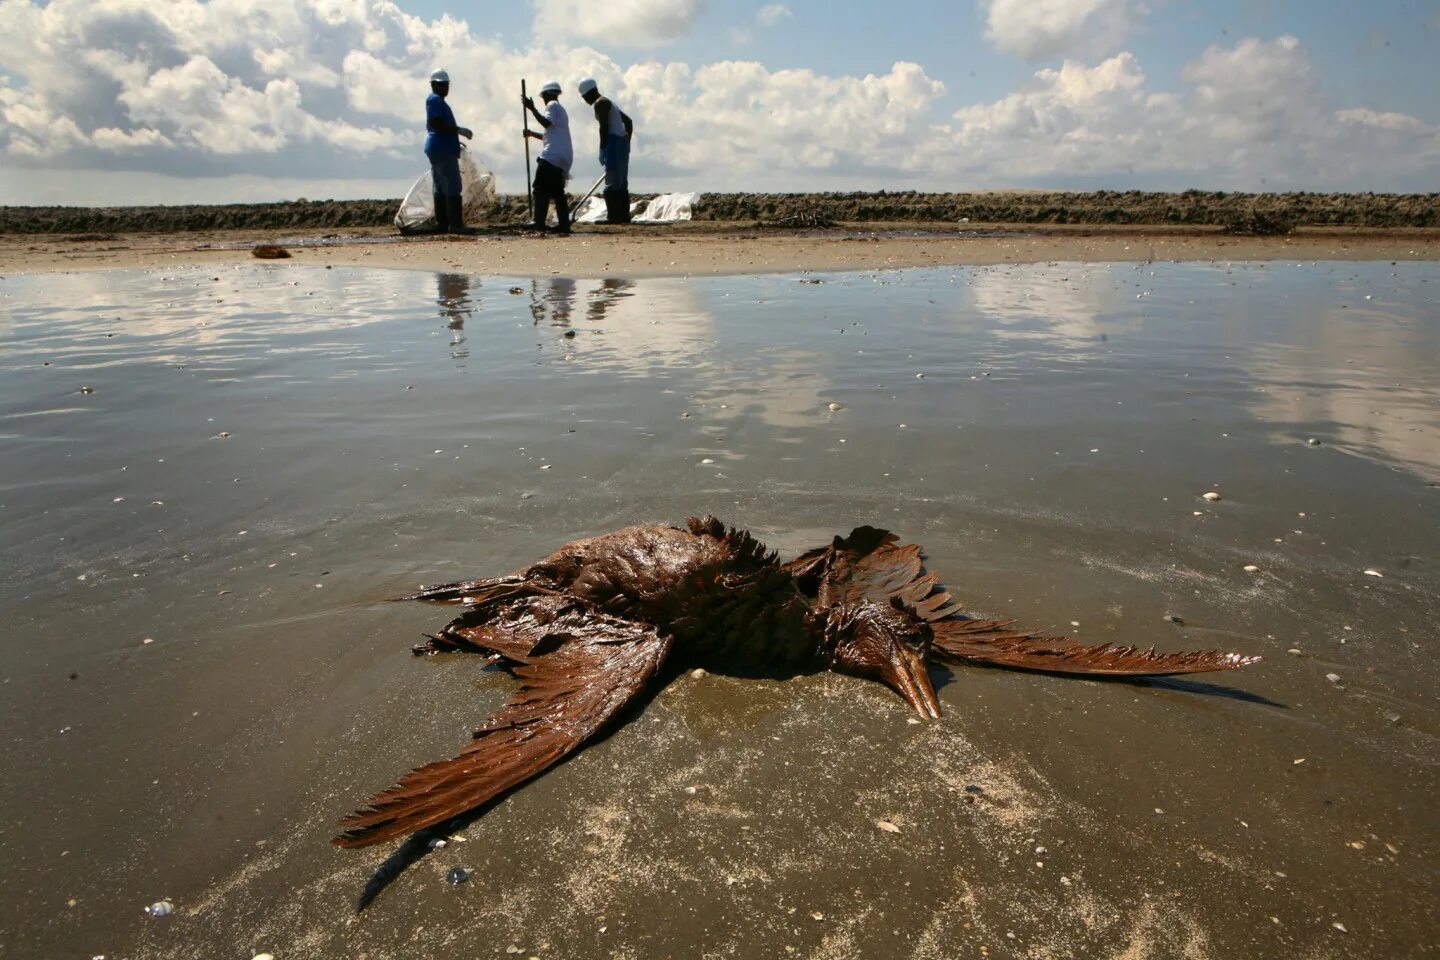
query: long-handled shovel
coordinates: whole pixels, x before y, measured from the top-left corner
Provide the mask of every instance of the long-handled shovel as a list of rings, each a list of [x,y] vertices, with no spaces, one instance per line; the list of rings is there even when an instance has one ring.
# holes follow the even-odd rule
[[[602,172],[590,189],[571,209],[572,215],[591,197],[603,181],[605,176],[604,172]]]
[[[527,198],[530,222],[535,222],[535,210],[530,171],[530,141],[528,124],[529,110],[522,101],[522,119],[524,126],[524,133],[523,137],[525,148],[525,180],[527,188]],[[522,98],[526,97],[526,81],[522,77],[521,82]]]

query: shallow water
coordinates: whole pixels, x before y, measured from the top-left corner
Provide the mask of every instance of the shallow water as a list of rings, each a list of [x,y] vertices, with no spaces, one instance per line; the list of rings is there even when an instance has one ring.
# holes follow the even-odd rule
[[[518,948],[538,956],[981,956],[1301,956],[1412,955],[1436,944],[1437,642],[1440,613],[1440,264],[1051,265],[797,277],[544,281],[271,265],[0,280],[0,751],[0,956],[476,956]],[[943,720],[918,725],[884,688],[834,676],[777,681],[682,677],[619,733],[508,799],[398,879],[358,921],[350,907],[388,848],[346,853],[327,845],[334,820],[412,765],[450,755],[514,684],[462,657],[414,660],[408,645],[445,621],[444,610],[380,602],[418,583],[508,571],[577,536],[708,511],[748,528],[788,556],[866,522],[927,545],[931,565],[972,609],[1088,640],[1264,654],[1256,668],[1184,680],[1122,685],[962,667],[942,687]],[[165,896],[177,912],[151,919],[141,909]],[[462,887],[443,883],[457,864],[477,871]]]

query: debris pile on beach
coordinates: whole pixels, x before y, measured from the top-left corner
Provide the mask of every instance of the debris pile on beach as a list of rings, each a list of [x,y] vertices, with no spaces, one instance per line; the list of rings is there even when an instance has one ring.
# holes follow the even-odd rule
[[[1022,191],[962,193],[880,192],[868,193],[700,193],[693,202],[693,219],[804,226],[832,222],[858,222],[1161,225],[1211,227],[1249,223],[1380,228],[1440,226],[1440,194],[1234,193],[1190,190],[1180,193],[1129,191],[1068,192]],[[273,203],[115,207],[0,207],[0,233],[25,234],[48,233],[94,234],[230,229],[343,228],[391,226],[399,198],[371,200],[299,200]],[[483,220],[492,224],[519,223],[529,215],[525,196],[498,196],[484,213]],[[654,194],[633,194],[635,201],[649,201]]]

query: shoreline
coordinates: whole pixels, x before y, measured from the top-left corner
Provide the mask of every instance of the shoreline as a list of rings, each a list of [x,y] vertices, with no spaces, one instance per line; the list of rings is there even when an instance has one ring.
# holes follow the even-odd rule
[[[293,256],[279,263],[495,274],[520,277],[655,277],[851,271],[1050,262],[1086,262],[1345,260],[1440,260],[1440,229],[1303,228],[1282,236],[1235,236],[1215,228],[1134,226],[901,223],[849,223],[826,229],[782,229],[745,224],[696,221],[670,225],[584,226],[568,238],[542,237],[512,229],[488,230],[471,237],[399,237],[390,228],[362,228],[331,232],[233,229],[164,233],[54,235],[0,234],[0,276],[114,269],[231,265],[255,260],[250,250],[258,243],[281,243]]]

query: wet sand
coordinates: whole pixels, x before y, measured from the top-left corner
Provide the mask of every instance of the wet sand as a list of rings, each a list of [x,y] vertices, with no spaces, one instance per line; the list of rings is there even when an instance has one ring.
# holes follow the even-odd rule
[[[398,238],[390,228],[288,234],[271,231],[227,231],[170,234],[0,235],[0,275],[99,269],[218,265],[249,262],[254,244],[279,242],[294,255],[287,263],[489,273],[526,277],[621,275],[631,277],[694,276],[1047,262],[1440,260],[1440,229],[1363,230],[1311,228],[1281,237],[1230,236],[1213,229],[1146,227],[1019,227],[1008,225],[903,224],[854,224],[827,230],[801,231],[700,222],[667,226],[579,227],[571,238],[544,238],[515,231],[491,231],[474,238]]]
[[[0,957],[466,957],[1326,958],[1422,955],[1436,943],[1437,664],[1440,500],[1440,268],[1432,263],[1064,264],[749,277],[578,279],[248,263],[4,278],[0,287],[0,705],[7,735],[0,742]],[[502,802],[403,873],[357,918],[352,904],[393,847],[344,852],[327,844],[337,818],[416,763],[450,756],[515,683],[461,655],[416,660],[408,646],[446,620],[444,609],[383,601],[420,583],[508,571],[577,536],[708,511],[748,527],[787,557],[867,521],[927,545],[932,566],[971,610],[1090,640],[1263,654],[1253,669],[1181,680],[1118,684],[962,667],[939,677],[943,719],[918,724],[886,689],[843,677],[681,677],[617,733]],[[151,919],[141,909],[168,896],[177,912]],[[460,865],[476,871],[461,887],[443,879]]]

